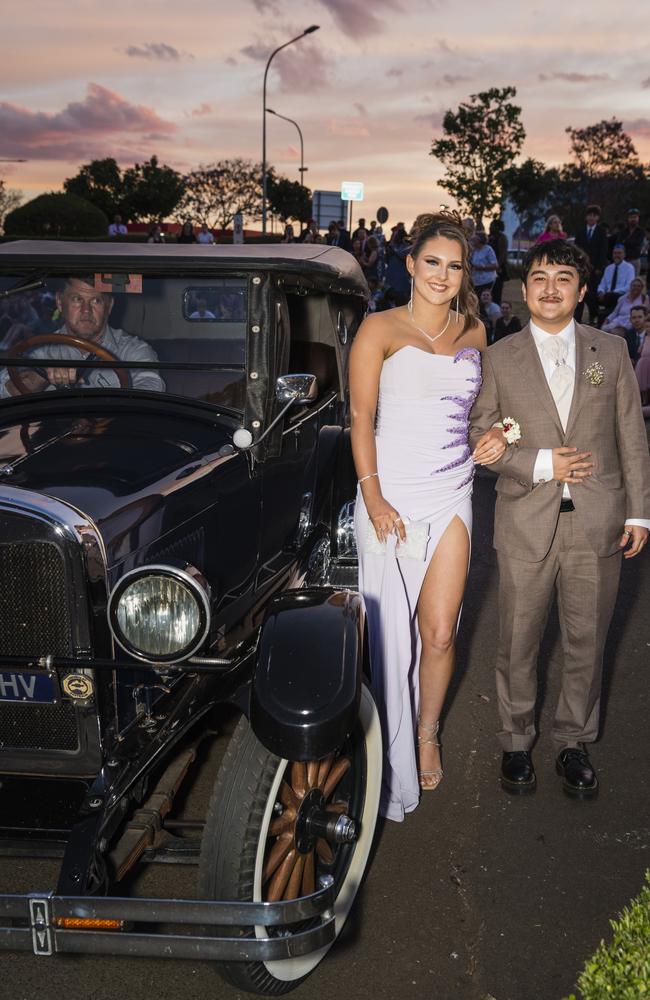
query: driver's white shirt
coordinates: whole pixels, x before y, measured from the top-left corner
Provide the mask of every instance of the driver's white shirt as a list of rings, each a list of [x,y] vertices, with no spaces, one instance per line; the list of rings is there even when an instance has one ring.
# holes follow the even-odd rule
[[[115,355],[119,360],[140,362],[145,361],[157,362],[158,358],[152,347],[145,341],[120,329],[115,329],[107,326],[101,338],[97,343]],[[85,359],[90,354],[71,345],[45,344],[34,348],[26,353],[25,357],[61,360]],[[79,374],[83,375],[89,388],[115,388],[121,386],[117,374],[112,369],[102,368],[100,369],[80,369]],[[143,369],[130,370],[132,388],[153,391],[165,391],[165,383],[157,372]],[[0,371],[0,397],[10,396],[6,384],[10,377],[9,371],[5,368]],[[63,327],[56,333],[67,334],[67,328]],[[55,388],[50,385],[45,391]]]

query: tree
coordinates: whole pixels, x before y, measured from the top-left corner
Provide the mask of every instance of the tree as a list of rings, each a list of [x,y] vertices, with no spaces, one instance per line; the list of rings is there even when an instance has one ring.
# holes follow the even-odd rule
[[[82,166],[77,175],[64,181],[64,191],[81,197],[93,204],[112,219],[115,214],[119,214],[128,221],[163,219],[175,210],[184,193],[183,179],[179,173],[166,165],[160,166],[156,156],[152,156],[150,160],[127,169],[123,173],[113,157],[93,161]]]
[[[284,177],[276,177],[271,173],[267,181],[267,195],[271,212],[279,217],[282,222],[286,222],[290,219],[295,219],[302,223],[308,222],[312,215],[312,196],[310,190],[297,181],[292,181]]]
[[[180,213],[208,224],[210,228],[227,228],[232,222],[236,213],[240,211],[249,218],[259,218],[261,214],[261,165],[239,158],[229,160],[222,160],[210,165],[201,166],[184,177],[185,194],[180,206]]]
[[[12,211],[5,219],[5,231],[6,235],[36,237],[43,236],[66,237],[106,237],[108,220],[105,214],[92,204],[73,194],[55,192],[39,196]]]
[[[504,198],[509,199],[518,217],[520,226],[529,226],[545,209],[550,197],[556,191],[560,175],[556,169],[546,167],[544,163],[529,157],[519,165],[513,165],[504,170],[501,176],[502,193]]]
[[[566,128],[573,160],[561,167],[559,184],[554,200],[570,232],[584,222],[584,207],[593,202],[601,206],[604,218],[612,224],[621,223],[629,206],[647,201],[649,183],[646,169],[642,166],[632,139],[624,130],[621,120],[611,118],[583,128]]]
[[[11,189],[7,188],[4,180],[0,178],[0,229],[3,228],[4,221],[7,215],[20,205],[22,198],[22,192],[15,189]]]
[[[632,139],[623,129],[623,122],[613,117],[609,120],[602,120],[594,125],[579,129],[569,127],[565,130],[570,138],[570,148],[578,171],[583,177],[591,179],[602,175],[617,176],[625,176],[635,172],[639,165],[639,158]]]
[[[458,204],[480,223],[484,215],[501,202],[501,177],[505,169],[513,163],[521,148],[525,137],[525,130],[520,118],[522,109],[509,101],[517,95],[515,87],[492,88],[470,96],[469,101],[460,104],[457,112],[446,111],[442,125],[444,138],[434,141],[430,153],[443,163],[447,175],[438,183],[454,197]]]
[[[185,192],[185,187],[182,175],[167,165],[160,166],[156,156],[152,156],[150,160],[132,167],[124,171],[122,179],[122,188],[123,192],[122,211],[125,217],[133,221],[163,219],[172,214],[182,199]]]
[[[109,157],[101,160],[94,160],[82,166],[77,175],[64,181],[63,187],[66,193],[80,197],[94,205],[110,219],[116,214],[123,214],[126,219],[128,215],[124,212],[124,192],[121,171],[115,159]]]

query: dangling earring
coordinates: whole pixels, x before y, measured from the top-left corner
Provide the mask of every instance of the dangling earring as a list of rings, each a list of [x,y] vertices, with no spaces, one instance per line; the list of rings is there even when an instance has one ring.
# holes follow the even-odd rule
[[[410,313],[412,313],[413,305],[414,278],[411,274],[411,286],[410,297],[408,302],[407,307]]]
[[[459,319],[459,295],[457,295],[456,300],[455,312],[455,316],[456,324],[458,323]]]

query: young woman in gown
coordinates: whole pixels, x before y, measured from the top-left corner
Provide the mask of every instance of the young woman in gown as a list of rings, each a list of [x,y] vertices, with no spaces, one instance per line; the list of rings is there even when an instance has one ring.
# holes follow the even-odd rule
[[[455,636],[469,564],[471,527],[471,495],[474,463],[487,465],[497,460],[506,448],[501,430],[493,429],[481,439],[473,457],[468,448],[468,415],[481,384],[481,353],[486,344],[484,327],[477,318],[477,300],[471,288],[468,244],[460,221],[448,213],[417,218],[407,267],[413,279],[410,305],[367,316],[357,334],[351,355],[350,377],[353,455],[359,483],[355,519],[361,590],[366,605],[373,686],[382,717],[386,753],[381,814],[398,822],[417,806],[421,790],[434,790],[442,778],[438,736],[439,719],[453,669]],[[400,557],[400,544],[408,535],[410,521],[428,523],[425,559]],[[368,551],[373,530],[384,554]]]

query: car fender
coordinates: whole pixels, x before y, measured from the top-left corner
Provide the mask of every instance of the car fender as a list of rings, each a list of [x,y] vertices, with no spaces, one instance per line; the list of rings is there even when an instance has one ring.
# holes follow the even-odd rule
[[[364,657],[364,616],[362,599],[354,592],[324,588],[285,591],[271,602],[261,633],[251,693],[250,722],[257,737],[265,747],[280,756],[293,760],[319,759],[340,747],[353,728],[359,705]]]

